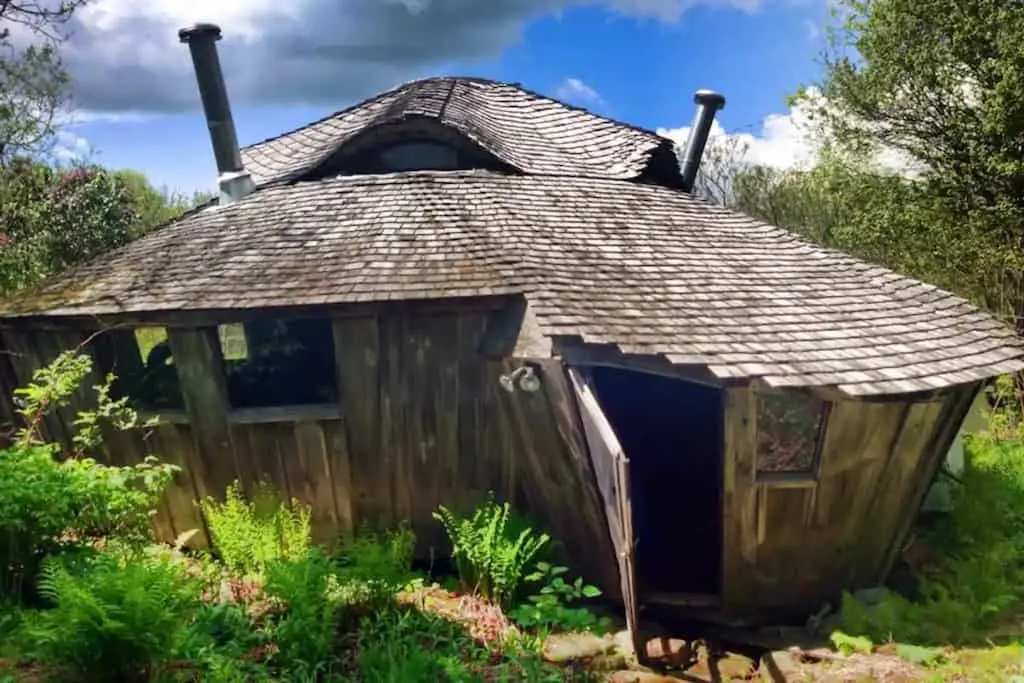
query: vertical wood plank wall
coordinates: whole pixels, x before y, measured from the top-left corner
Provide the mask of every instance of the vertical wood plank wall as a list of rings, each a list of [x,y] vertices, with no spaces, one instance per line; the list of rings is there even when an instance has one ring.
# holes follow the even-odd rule
[[[417,534],[419,555],[447,553],[443,530],[430,514],[441,504],[458,509],[477,503],[492,489],[500,500],[510,500],[562,543],[561,551],[572,565],[612,595],[617,592],[618,574],[578,418],[561,362],[535,361],[543,386],[537,393],[502,392],[497,377],[521,364],[513,360],[489,360],[478,351],[488,320],[487,311],[417,312],[407,310],[394,314],[336,318],[333,323],[340,400],[336,416],[302,417],[301,407],[290,419],[261,420],[250,416],[242,421],[228,408],[216,328],[167,328],[188,415],[165,421],[149,433],[111,434],[101,457],[114,464],[132,464],[151,454],[184,468],[165,498],[153,527],[164,541],[191,529],[199,529],[198,542],[207,542],[206,529],[192,500],[219,495],[237,478],[248,491],[258,481],[268,481],[284,495],[297,498],[313,506],[315,538],[327,541],[367,523],[387,527],[409,520]],[[62,350],[82,343],[82,333],[6,329],[3,340],[18,350],[13,366],[21,384]],[[66,442],[75,410],[89,407],[85,398],[46,424],[51,437]]]
[[[818,481],[783,485],[754,483],[755,456],[754,393],[750,387],[729,389],[724,490],[724,604],[727,612],[736,615],[791,612],[805,617],[842,590],[874,585],[888,573],[903,536],[907,533],[933,475],[947,451],[978,388],[974,385],[953,390],[931,400],[911,403],[839,401],[833,405],[825,435]]]

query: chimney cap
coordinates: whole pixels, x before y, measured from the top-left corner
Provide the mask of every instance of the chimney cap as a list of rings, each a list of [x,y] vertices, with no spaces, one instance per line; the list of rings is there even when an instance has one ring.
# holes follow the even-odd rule
[[[188,43],[197,38],[208,38],[215,41],[221,39],[221,30],[218,25],[211,23],[198,23],[188,27],[183,28],[178,31],[179,42]]]
[[[698,89],[694,95],[694,103],[700,105],[710,107],[714,110],[719,110],[724,108],[726,101],[723,95],[715,91],[707,89]]]

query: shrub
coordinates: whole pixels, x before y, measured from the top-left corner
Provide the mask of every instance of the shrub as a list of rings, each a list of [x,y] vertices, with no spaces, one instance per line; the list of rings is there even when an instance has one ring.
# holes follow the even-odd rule
[[[492,493],[487,502],[479,507],[468,517],[459,517],[442,505],[433,516],[443,524],[452,545],[452,552],[463,587],[479,592],[485,599],[507,606],[514,600],[527,566],[549,542],[549,536],[526,527],[516,535],[509,526],[511,511],[509,503],[496,504]]]
[[[580,576],[570,583],[562,577],[569,569],[544,562],[538,562],[535,571],[526,577],[525,581],[541,585],[538,594],[529,596],[527,604],[520,605],[510,611],[509,615],[519,626],[549,630],[578,631],[607,630],[608,625],[607,620],[600,619],[588,609],[572,605],[584,599],[599,597],[602,593],[596,586],[585,584]]]
[[[223,503],[208,497],[201,505],[211,533],[213,546],[229,571],[245,575],[262,575],[270,563],[283,559],[296,560],[303,557],[311,545],[310,509],[295,500],[285,503],[279,502],[277,496],[269,486],[260,484],[252,501],[246,500],[237,481],[227,488]]]
[[[43,555],[71,546],[81,546],[112,537],[131,543],[144,541],[148,535],[150,519],[174,470],[151,459],[139,465],[127,467],[104,466],[88,458],[57,461],[52,445],[15,446],[0,452],[0,587],[6,596],[15,597],[23,593],[26,581],[31,583]]]
[[[336,641],[340,604],[329,596],[328,589],[337,581],[337,569],[322,548],[315,547],[308,550],[299,558],[276,561],[267,565],[265,591],[268,595],[281,601],[285,607],[285,612],[271,628],[271,634],[278,650],[271,660],[289,680],[297,676],[305,679],[329,673],[335,666],[338,658]]]
[[[412,558],[415,545],[415,535],[406,524],[398,529],[379,533],[364,525],[356,536],[343,542],[340,550],[343,563],[339,571],[340,584],[334,591],[345,603],[364,603],[371,607],[379,606],[390,599],[413,579]]]
[[[23,653],[41,663],[58,668],[76,680],[149,680],[160,666],[169,662],[186,639],[187,623],[199,600],[199,587],[178,564],[144,557],[140,554],[124,557],[101,552],[76,572],[50,559],[44,562],[39,582],[40,593],[54,603],[52,608],[30,614],[22,631]]]
[[[114,376],[108,376],[104,385],[96,387],[97,410],[79,413],[74,423],[79,427],[73,442],[78,450],[59,462],[57,445],[43,443],[39,427],[45,415],[54,408],[67,405],[71,397],[92,370],[89,356],[66,351],[48,366],[35,372],[29,385],[16,390],[24,425],[13,446],[0,452],[0,588],[7,597],[19,596],[33,579],[42,555],[71,547],[81,547],[102,539],[115,538],[126,543],[138,543],[148,538],[149,524],[161,495],[178,468],[148,458],[139,465],[120,467],[102,465],[84,455],[98,444],[101,424],[118,429],[139,428],[138,415],[123,400],[111,402],[108,391]]]

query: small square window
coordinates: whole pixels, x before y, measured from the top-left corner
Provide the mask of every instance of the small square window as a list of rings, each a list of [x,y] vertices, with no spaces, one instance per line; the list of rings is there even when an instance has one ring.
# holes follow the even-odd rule
[[[336,403],[338,398],[332,325],[330,319],[281,320],[261,318],[240,324],[219,325],[218,334],[225,366],[229,405],[235,409],[294,406]]]
[[[133,329],[115,329],[107,331],[99,338],[98,359],[100,368],[104,374],[113,373],[116,377],[111,393],[113,399],[128,397],[138,408],[145,411],[184,410],[184,402],[167,334],[166,328],[158,326],[147,326]]]
[[[757,398],[757,412],[756,469],[758,475],[804,474],[812,477],[816,475],[821,443],[828,410],[828,403],[815,397],[795,392],[761,393]]]
[[[218,326],[218,335],[224,361],[243,361],[248,359],[249,355],[244,325],[239,323],[232,323]]]

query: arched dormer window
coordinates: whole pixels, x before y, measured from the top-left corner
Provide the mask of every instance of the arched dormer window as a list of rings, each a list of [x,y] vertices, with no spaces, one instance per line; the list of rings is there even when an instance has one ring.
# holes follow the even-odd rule
[[[383,148],[378,153],[378,163],[382,170],[389,172],[395,172],[419,170],[454,170],[460,168],[460,160],[458,151],[452,147],[438,142],[427,140],[410,140],[398,142]]]

